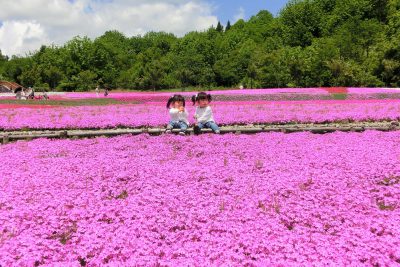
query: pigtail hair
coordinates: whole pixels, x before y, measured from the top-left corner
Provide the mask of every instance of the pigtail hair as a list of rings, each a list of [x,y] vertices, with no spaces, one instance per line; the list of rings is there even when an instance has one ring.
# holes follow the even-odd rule
[[[209,94],[207,94],[207,98],[210,103],[212,100],[212,96]]]
[[[194,106],[197,100],[197,93],[195,96],[194,94],[191,98],[191,99],[193,103]]]
[[[166,108],[169,109],[172,102],[174,102],[174,96],[171,96],[168,100],[167,105],[166,103]]]

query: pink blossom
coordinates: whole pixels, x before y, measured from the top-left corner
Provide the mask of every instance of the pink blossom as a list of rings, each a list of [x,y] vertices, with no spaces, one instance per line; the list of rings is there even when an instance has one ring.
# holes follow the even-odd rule
[[[39,139],[0,146],[0,266],[22,265],[78,266],[86,262],[89,266],[116,265],[219,265],[228,266],[257,265],[288,266],[331,265],[361,266],[366,265],[394,266],[400,262],[399,240],[400,202],[399,132],[367,131],[363,133],[349,133],[337,132],[327,135],[267,133],[252,135],[217,135],[183,136],[167,135],[152,137],[147,135],[75,140],[53,140]]]
[[[215,119],[221,125],[257,123],[320,122],[332,122],[344,120],[364,121],[373,120],[397,120],[400,116],[400,100],[343,100],[337,101],[331,100],[309,101],[261,101],[221,102],[211,102]],[[150,104],[94,106],[64,107],[59,107],[48,109],[33,109],[29,108],[9,109],[0,109],[0,127],[7,130],[24,128],[39,129],[62,129],[85,128],[97,128],[166,126],[169,117],[163,102]],[[189,114],[194,114],[194,107],[188,103]]]

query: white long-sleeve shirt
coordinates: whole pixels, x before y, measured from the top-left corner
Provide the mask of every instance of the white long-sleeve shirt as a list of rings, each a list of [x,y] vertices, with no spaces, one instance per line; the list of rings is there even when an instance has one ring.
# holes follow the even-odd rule
[[[171,121],[175,122],[182,121],[189,125],[189,123],[188,118],[189,114],[185,108],[182,112],[175,108],[171,108],[169,111],[171,119]]]
[[[196,108],[195,115],[196,121],[200,123],[204,123],[212,121],[214,121],[212,110],[210,106],[208,106],[203,108],[197,107]]]

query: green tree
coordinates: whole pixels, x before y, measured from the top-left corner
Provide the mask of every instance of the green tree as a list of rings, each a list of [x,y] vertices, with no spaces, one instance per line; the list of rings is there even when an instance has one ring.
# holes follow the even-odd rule
[[[7,61],[8,61],[8,57],[2,54],[2,52],[0,49],[0,80],[3,79],[4,66]]]
[[[3,64],[3,75],[5,79],[16,82],[20,84],[22,84],[21,76],[24,71],[29,68],[29,66],[31,63],[31,59],[27,57],[26,58],[14,56],[12,56],[12,58]]]
[[[291,80],[289,67],[288,68],[284,59],[284,55],[286,52],[284,48],[276,50],[271,53],[267,54],[261,59],[262,63],[262,67],[260,69],[260,77],[259,79],[262,87],[267,88],[276,88],[287,87]]]
[[[8,61],[8,57],[5,55],[3,55],[1,49],[0,50],[0,66],[4,64],[4,63]]]
[[[229,20],[228,19],[227,24],[225,28],[225,32],[226,31],[230,30],[231,26],[231,24]]]
[[[49,88],[53,89],[57,87],[61,80],[62,80],[63,74],[60,69],[54,66],[51,66],[51,67],[43,71],[43,82],[47,83],[49,87]]]
[[[211,28],[206,32],[201,33],[193,32],[186,35],[175,44],[171,52],[175,60],[174,69],[175,76],[180,81],[183,86],[206,86],[215,84],[215,74],[212,68],[214,64],[216,55],[215,50],[215,41],[217,37],[217,31]]]
[[[388,12],[387,21],[388,19],[387,26],[387,32],[388,36],[394,36],[398,34],[400,34],[400,1],[398,0],[389,0],[387,7]]]
[[[146,65],[146,69],[145,69],[147,82],[145,83],[149,84],[150,89],[151,88],[155,91],[156,89],[160,89],[161,87],[162,80],[165,74],[165,72],[162,64],[159,60],[155,60]]]
[[[35,64],[26,70],[20,75],[20,79],[22,84],[27,87],[32,87],[37,86],[41,87],[43,82],[42,81],[42,71],[40,70],[38,65]]]
[[[92,89],[95,88],[97,81],[97,74],[89,70],[84,70],[86,71],[81,71],[75,78],[74,80],[76,84],[76,87],[78,91],[87,91]]]
[[[218,32],[223,32],[224,30],[224,29],[221,23],[219,21],[216,28],[217,33]]]
[[[126,37],[123,33],[116,31],[108,31],[93,41],[87,37],[75,37],[62,46],[42,46],[39,50],[22,57],[5,57],[0,53],[0,78],[15,81],[27,86],[46,86],[66,90],[89,90],[101,82],[113,88],[117,87],[148,90],[158,90],[164,88],[197,86],[201,87],[216,86],[227,87],[236,86],[241,83],[248,87],[325,86],[399,86],[400,60],[398,43],[400,43],[400,0],[291,0],[276,17],[266,10],[262,10],[245,22],[242,18],[232,25],[228,20],[225,30],[220,22],[214,27],[198,32],[190,32],[179,38],[172,34],[163,32],[149,32],[142,36]]]
[[[281,11],[279,19],[282,26],[283,36],[285,44],[292,46],[300,46],[304,47],[311,45],[313,38],[317,38],[322,36],[321,21],[322,20],[321,15],[323,13],[319,6],[314,4],[313,0],[305,0],[301,1],[293,0],[287,4],[285,8]]]

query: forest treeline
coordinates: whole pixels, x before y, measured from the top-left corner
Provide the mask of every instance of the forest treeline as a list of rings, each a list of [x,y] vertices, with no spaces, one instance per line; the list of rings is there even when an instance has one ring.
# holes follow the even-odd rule
[[[39,50],[23,56],[15,56],[8,58],[0,53],[0,79],[14,81],[23,85],[70,91],[88,91],[99,85],[114,88],[149,90],[157,90],[170,88],[205,87],[237,87],[241,84],[248,88],[337,86],[400,87],[400,0],[291,0],[275,17],[268,11],[261,11],[247,21],[239,20],[233,24],[221,25],[221,23],[201,32],[190,32],[182,37],[163,32],[150,32],[142,36],[128,37],[117,31],[107,31],[101,36],[93,40],[87,37],[75,37],[61,46],[42,46]]]

